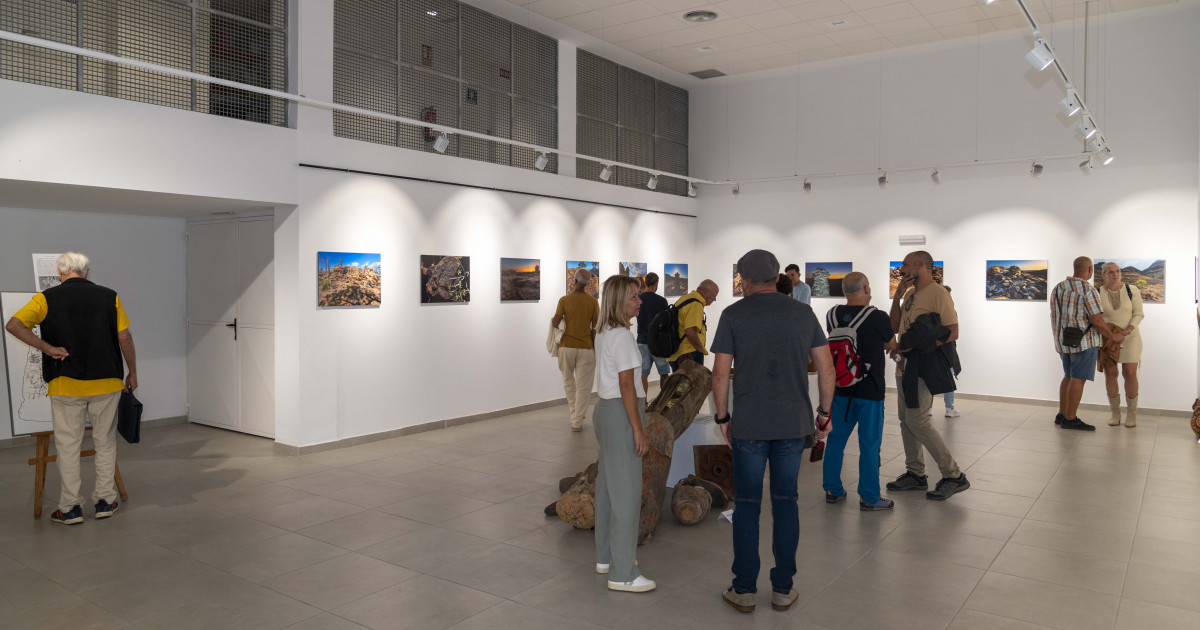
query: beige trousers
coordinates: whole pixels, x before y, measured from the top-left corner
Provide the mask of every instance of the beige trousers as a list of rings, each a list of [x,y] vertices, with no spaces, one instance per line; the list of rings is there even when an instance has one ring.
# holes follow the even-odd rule
[[[903,444],[905,450],[907,470],[917,475],[925,475],[925,465],[922,447],[928,451],[937,463],[943,478],[958,478],[961,474],[960,469],[939,432],[931,425],[931,410],[933,399],[923,379],[918,378],[918,408],[907,408],[902,383],[904,373],[897,371],[898,410]]]
[[[595,364],[595,353],[593,349],[571,348],[560,347],[558,357],[559,367],[562,374],[565,394],[569,406],[571,426],[575,428],[582,427],[590,400],[594,382]]]
[[[119,391],[110,394],[84,397],[50,396],[57,462],[61,483],[59,509],[65,512],[81,504],[80,489],[81,484],[79,456],[85,432],[85,420],[91,420],[95,455],[96,479],[91,501],[96,502],[102,499],[110,503],[116,500],[118,494],[115,486],[116,446],[116,416],[120,395]]]

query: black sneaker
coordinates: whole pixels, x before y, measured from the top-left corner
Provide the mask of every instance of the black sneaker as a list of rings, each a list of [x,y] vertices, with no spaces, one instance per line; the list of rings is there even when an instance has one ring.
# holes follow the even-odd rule
[[[1067,420],[1065,414],[1061,413],[1056,414],[1055,419],[1055,424],[1060,425]]]
[[[938,482],[935,490],[925,493],[928,499],[941,501],[947,499],[953,495],[969,488],[970,484],[965,475],[964,473],[957,478],[944,478]]]
[[[833,504],[837,503],[842,500],[844,500],[848,495],[844,494],[839,495],[829,491],[825,491],[825,499],[826,503]]]
[[[118,500],[111,503],[104,500],[101,500],[95,504],[95,514],[94,518],[101,519],[110,517],[118,510],[119,504]]]
[[[886,483],[886,489],[895,491],[916,490],[928,490],[927,476],[923,475],[917,475],[907,470],[903,475],[899,476],[895,481]]]
[[[1078,418],[1068,420],[1064,420],[1060,426],[1064,429],[1070,429],[1084,431],[1095,431],[1095,426],[1086,423]]]
[[[61,509],[54,512],[49,519],[53,522],[69,525],[82,523],[84,520],[81,507],[77,505],[70,510],[64,513]]]

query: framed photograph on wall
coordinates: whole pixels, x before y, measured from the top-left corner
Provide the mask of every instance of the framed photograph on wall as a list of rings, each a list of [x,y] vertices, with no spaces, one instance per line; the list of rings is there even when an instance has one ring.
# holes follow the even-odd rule
[[[421,255],[420,260],[420,279],[421,303],[470,303],[470,256]]]
[[[840,297],[845,295],[842,289],[842,281],[846,275],[852,271],[853,264],[849,262],[817,262],[805,264],[805,281],[811,289],[811,297]]]
[[[737,265],[735,262],[732,267],[732,297],[740,297],[744,296],[744,292],[742,283],[742,279],[737,269]]]
[[[1103,272],[1103,264],[1111,262],[1117,264],[1121,270],[1121,281],[1133,288],[1140,291],[1144,303],[1165,303],[1165,269],[1166,261],[1162,259],[1128,259],[1100,258],[1093,258],[1095,287],[1100,288],[1104,285]]]
[[[679,297],[689,293],[688,272],[688,265],[667,263],[664,268],[664,278],[663,280],[665,297]]]
[[[987,260],[986,267],[985,296],[987,300],[1013,300],[1046,301],[1048,293],[1048,260]]]
[[[618,262],[618,274],[635,278],[644,278],[648,273],[648,264],[635,262]]]
[[[574,288],[575,283],[574,278],[574,274],[579,269],[587,269],[591,274],[591,280],[586,290],[587,293],[593,297],[599,299],[599,288],[600,284],[599,269],[599,263],[596,261],[574,261],[568,260],[566,263],[566,292],[571,292]]]
[[[500,293],[500,301],[540,301],[540,259],[522,258],[501,258]]]
[[[328,252],[317,252],[317,299],[319,307],[360,307],[381,305],[381,257],[380,253]]]
[[[902,269],[903,261],[890,261],[889,266],[889,298],[895,297],[895,292],[897,287],[903,276]],[[944,285],[944,265],[942,261],[934,260],[933,279],[938,283]]]

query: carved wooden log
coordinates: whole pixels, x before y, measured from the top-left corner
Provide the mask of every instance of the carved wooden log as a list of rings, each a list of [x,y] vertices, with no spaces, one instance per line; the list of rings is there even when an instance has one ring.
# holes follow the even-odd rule
[[[693,362],[688,361],[681,364],[680,369],[668,377],[658,397],[648,405],[644,415],[643,426],[649,442],[650,450],[642,460],[643,487],[639,528],[639,544],[644,544],[650,540],[661,519],[674,442],[688,427],[705,401],[711,389],[711,371]],[[588,529],[594,527],[595,464],[592,464],[563,494],[553,507],[559,518],[577,528]],[[547,506],[546,513],[551,514],[551,506]]]
[[[677,520],[683,525],[694,525],[700,523],[708,516],[712,503],[712,495],[702,487],[691,485],[683,485],[682,480],[674,489],[672,496],[672,511]]]
[[[695,475],[689,475],[688,477],[680,481],[678,485],[691,486],[696,486],[704,489],[708,491],[712,500],[712,507],[719,510],[724,510],[730,504],[730,498],[721,486],[710,481],[701,478]]]

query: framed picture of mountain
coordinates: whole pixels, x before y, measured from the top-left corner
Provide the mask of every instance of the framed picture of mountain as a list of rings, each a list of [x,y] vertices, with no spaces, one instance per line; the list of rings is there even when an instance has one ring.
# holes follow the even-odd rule
[[[737,269],[737,265],[735,262],[732,267],[732,279],[733,283],[732,294],[733,297],[740,297],[744,296],[744,291],[741,276]]]
[[[852,271],[852,262],[816,262],[805,264],[805,281],[811,289],[811,297],[840,297],[845,295],[842,289],[842,281],[846,275]]]
[[[644,278],[648,273],[648,264],[635,262],[618,262],[618,274],[635,278]]]
[[[1012,300],[1043,301],[1047,300],[1048,290],[1048,260],[987,260],[986,265],[985,295],[987,300]]]
[[[381,255],[377,253],[331,252],[317,252],[317,277],[318,307],[355,307],[372,306],[377,307],[381,305]]]
[[[568,260],[566,263],[566,293],[571,292],[575,287],[574,275],[578,269],[587,269],[591,274],[591,280],[586,290],[587,293],[593,297],[599,299],[599,287],[600,283],[599,272],[599,263],[596,261],[574,261]]]
[[[420,281],[421,303],[461,303],[465,304],[470,302],[470,256],[461,256],[421,255],[420,260]]]
[[[689,293],[688,274],[688,265],[667,263],[664,268],[664,297],[679,297]]]
[[[890,261],[889,266],[889,298],[895,297],[896,290],[903,276],[902,269],[903,261]],[[935,261],[932,272],[934,281],[940,284],[944,284],[944,265],[942,261]]]
[[[1165,303],[1165,259],[1122,259],[1094,258],[1094,279],[1097,289],[1105,283],[1102,275],[1104,264],[1111,262],[1117,264],[1121,270],[1121,281],[1140,291],[1144,303]]]
[[[538,301],[540,297],[540,259],[520,258],[501,258],[500,301]]]

